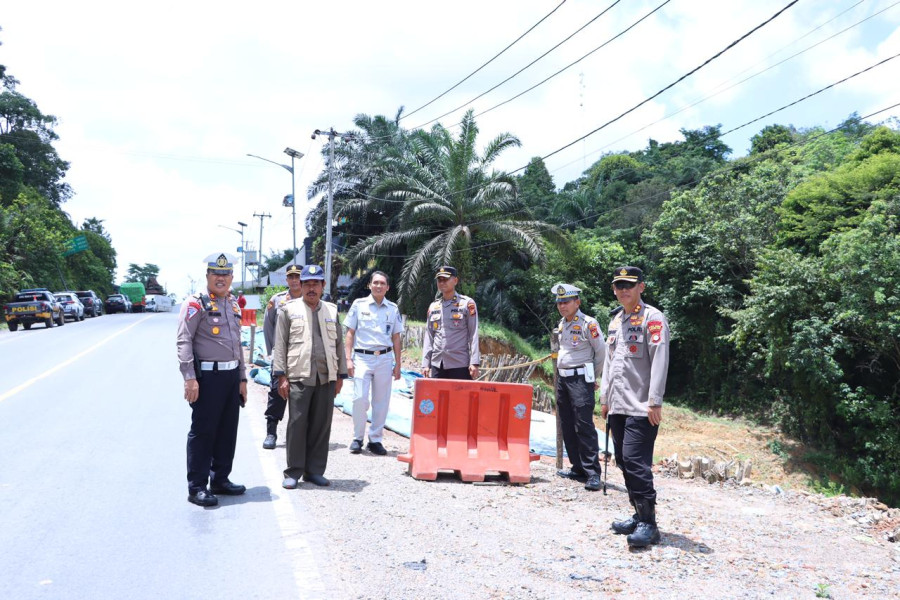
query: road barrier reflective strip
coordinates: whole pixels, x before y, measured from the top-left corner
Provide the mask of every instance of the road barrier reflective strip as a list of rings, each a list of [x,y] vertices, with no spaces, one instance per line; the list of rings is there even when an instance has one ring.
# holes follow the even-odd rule
[[[87,349],[41,374],[0,395],[0,403],[29,387],[38,381],[47,377],[55,373],[61,369],[69,365],[102,346],[116,337],[126,332],[152,316],[148,315],[139,321],[123,329],[108,337]]]

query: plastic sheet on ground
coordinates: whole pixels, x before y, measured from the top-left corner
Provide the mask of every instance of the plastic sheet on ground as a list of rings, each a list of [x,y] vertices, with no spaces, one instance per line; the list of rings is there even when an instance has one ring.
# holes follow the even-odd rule
[[[413,388],[415,379],[422,377],[419,373],[403,369],[400,379],[392,382],[392,392],[386,427],[392,431],[408,438],[411,434],[411,422],[413,411]],[[555,416],[541,411],[532,411],[530,434],[530,451],[546,456],[556,456],[556,423]],[[346,379],[340,394],[335,397],[335,406],[341,409],[345,414],[352,415],[353,409],[354,383],[353,379]],[[598,429],[599,446],[602,453],[604,447],[604,433]],[[371,421],[371,407],[367,414],[367,420]],[[608,446],[612,449],[612,439]]]
[[[261,356],[265,357],[267,354],[265,347],[264,335],[262,328],[257,327],[254,341],[255,349],[252,355],[255,364],[257,358]],[[250,347],[251,328],[247,326],[243,326],[241,329],[241,345],[244,347]]]
[[[268,387],[270,387],[271,383],[271,377],[269,369],[265,368],[251,368],[249,372],[249,376],[252,380],[258,384]]]

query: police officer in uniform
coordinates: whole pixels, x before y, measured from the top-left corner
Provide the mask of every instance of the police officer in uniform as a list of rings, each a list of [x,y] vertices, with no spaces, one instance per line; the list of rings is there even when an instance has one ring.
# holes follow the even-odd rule
[[[277,317],[273,358],[273,375],[279,379],[279,394],[288,401],[289,416],[286,439],[287,467],[284,472],[283,488],[296,489],[300,478],[317,486],[326,486],[331,483],[323,476],[326,468],[335,395],[339,392],[347,375],[342,332],[336,305],[321,300],[324,287],[324,271],[318,265],[307,265],[300,271],[301,299],[288,301]]]
[[[477,308],[474,300],[454,291],[459,281],[456,268],[449,266],[442,266],[436,273],[437,286],[441,297],[430,305],[426,319],[426,328],[423,345],[422,371],[425,377],[450,379],[471,380],[478,378],[480,361]]]
[[[291,265],[286,272],[288,289],[273,295],[267,305],[264,321],[264,335],[267,352],[271,355],[273,350],[275,338],[275,328],[278,315],[286,302],[301,297],[301,288],[300,281],[301,267],[297,265]],[[274,449],[277,441],[277,425],[283,418],[287,402],[278,392],[277,381],[273,375],[271,382],[265,414],[267,426],[267,435],[263,443],[263,449]]]
[[[660,541],[655,515],[656,493],[653,483],[652,464],[653,450],[662,416],[662,406],[669,360],[669,327],[663,312],[642,302],[641,295],[645,288],[643,272],[639,267],[626,266],[615,269],[613,276],[613,291],[622,308],[614,314],[608,329],[608,354],[603,374],[600,395],[603,415],[607,420],[613,438],[616,463],[623,472],[626,487],[635,512],[630,519],[611,523],[614,533],[628,535],[627,541],[630,546],[643,547]]]
[[[593,419],[595,404],[595,391],[599,386],[599,378],[603,370],[606,351],[603,335],[596,320],[580,311],[580,289],[570,284],[558,283],[550,289],[556,300],[558,310],[562,316],[557,328],[559,339],[556,394],[558,416],[561,426],[565,448],[572,465],[570,470],[557,472],[560,476],[584,482],[586,490],[595,491],[601,488],[598,438]]]
[[[240,409],[246,403],[247,383],[241,340],[241,312],[236,300],[229,292],[233,277],[233,257],[223,254],[207,256],[207,291],[192,294],[183,304],[180,312],[176,338],[177,353],[184,384],[184,396],[192,410],[191,428],[187,440],[187,457],[188,501],[203,507],[215,506],[219,503],[216,495],[239,495],[245,492],[245,486],[232,483],[229,479],[234,457]]]
[[[356,454],[361,452],[367,420],[366,416],[369,405],[369,394],[371,390],[372,417],[367,448],[371,453],[385,456],[387,452],[382,443],[384,426],[390,404],[392,378],[398,380],[401,374],[401,335],[404,329],[402,319],[397,305],[386,298],[385,294],[389,289],[388,276],[379,270],[371,274],[369,287],[371,294],[364,298],[356,299],[350,308],[344,323],[347,329],[346,344],[346,357],[349,375],[354,378],[354,397],[353,410],[354,438],[350,445],[350,452]]]

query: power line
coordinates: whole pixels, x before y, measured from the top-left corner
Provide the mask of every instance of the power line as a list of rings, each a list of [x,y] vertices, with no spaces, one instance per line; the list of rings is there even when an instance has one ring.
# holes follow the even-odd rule
[[[430,101],[409,113],[400,117],[399,121],[416,113],[430,105],[466,81],[487,66],[521,40],[537,27],[545,20],[557,11],[567,0],[561,0],[563,1],[516,39],[497,54],[464,78],[446,90]]]
[[[511,80],[535,64],[572,38],[605,14],[622,0],[615,0],[613,3],[577,30],[513,74],[474,98],[451,110],[427,122],[412,128],[415,129],[420,129],[442,118],[455,112],[477,100]]]
[[[718,89],[738,76],[733,77],[712,89],[717,91],[701,98],[696,101],[666,115],[604,145],[588,154],[593,155],[602,151],[617,143],[687,110],[695,107],[754,78],[799,56],[843,34],[886,11],[900,4],[900,0],[825,38],[757,72],[742,79],[723,89]],[[785,48],[808,36],[838,17],[834,17],[811,30],[799,38],[770,54],[766,58],[772,57]],[[556,172],[583,159],[583,157],[560,166],[551,172]],[[839,16],[844,14],[864,1],[860,0],[857,4],[842,12]],[[749,68],[737,75],[748,72]],[[755,64],[762,64],[765,59]]]
[[[627,28],[623,30],[602,44],[568,65],[557,71],[543,80],[512,97],[481,112],[477,113],[475,117],[481,116],[522,96],[542,85],[572,67],[626,33],[670,2],[672,0],[665,0],[665,1],[633,23]]]
[[[597,128],[569,143],[548,154],[541,157],[544,160],[570,147],[603,129],[652,100],[703,68],[712,62],[779,16],[798,2],[800,0],[793,0],[765,21],[758,25],[692,70],[677,79],[657,92],[626,111]],[[512,174],[524,169],[526,167],[522,167],[510,173]]]

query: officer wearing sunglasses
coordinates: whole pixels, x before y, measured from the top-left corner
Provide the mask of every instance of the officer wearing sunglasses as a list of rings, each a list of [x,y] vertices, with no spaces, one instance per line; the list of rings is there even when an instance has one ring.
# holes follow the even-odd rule
[[[640,267],[624,266],[614,270],[612,282],[613,292],[622,307],[614,315],[608,328],[607,353],[600,390],[602,414],[613,437],[616,463],[623,472],[625,483],[635,514],[627,520],[614,522],[611,527],[616,534],[628,534],[627,543],[639,547],[657,543],[660,537],[655,518],[656,495],[651,467],[655,441],[662,418],[662,406],[669,360],[669,326],[663,312],[643,302],[641,295],[645,289],[644,276]]]

